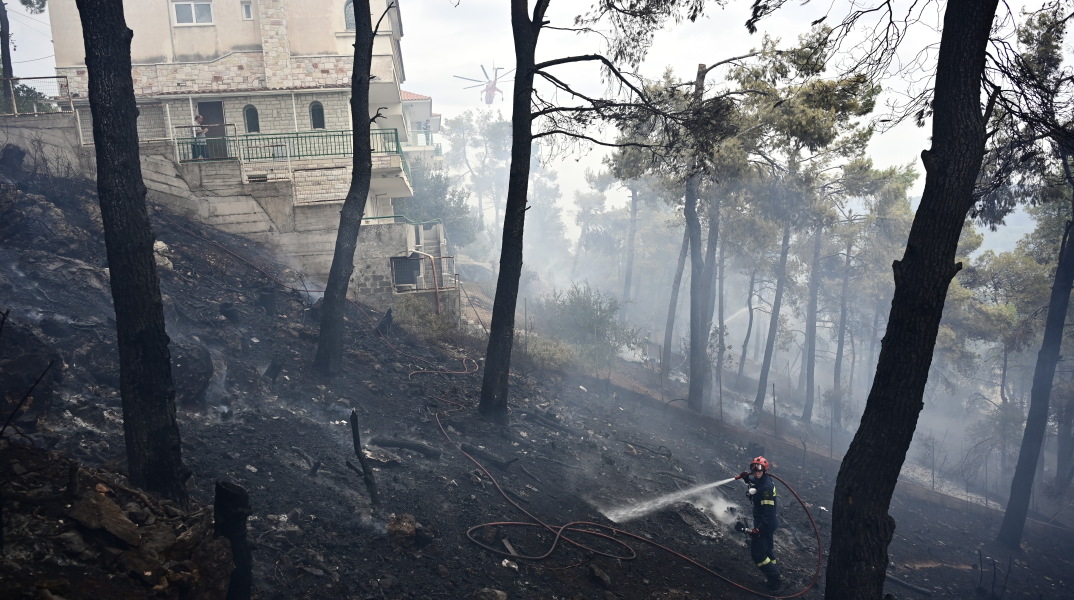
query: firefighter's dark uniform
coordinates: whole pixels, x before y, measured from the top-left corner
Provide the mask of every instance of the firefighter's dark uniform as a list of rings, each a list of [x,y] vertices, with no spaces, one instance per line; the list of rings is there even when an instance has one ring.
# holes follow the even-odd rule
[[[759,532],[751,537],[751,557],[760,570],[767,577],[769,589],[778,588],[781,582],[780,570],[774,555],[773,535],[779,524],[777,513],[778,499],[774,479],[766,473],[758,480],[750,479],[747,483],[752,488],[756,488],[756,493],[749,496],[753,506],[753,516],[754,528]]]

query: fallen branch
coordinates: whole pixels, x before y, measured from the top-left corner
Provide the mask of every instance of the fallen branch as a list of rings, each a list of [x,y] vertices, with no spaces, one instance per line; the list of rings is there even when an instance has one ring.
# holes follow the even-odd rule
[[[900,579],[889,573],[886,576],[886,580],[897,584],[908,589],[928,596],[932,596],[933,592],[930,590],[916,586]]]
[[[543,482],[537,477],[528,470],[524,465],[520,464],[520,467],[523,472],[527,475],[533,479],[539,484],[543,484]]]
[[[49,363],[43,372],[38,377],[33,384],[20,400],[2,427],[0,427],[0,437],[3,433],[18,413],[23,404],[43,378],[53,366],[55,359],[49,361]],[[5,314],[5,321],[6,319],[6,312]]]
[[[656,474],[665,476],[670,478],[684,481],[691,484],[696,484],[696,479],[692,477],[682,475],[669,472],[659,471]]]
[[[518,460],[518,457],[510,459],[503,459],[489,452],[480,449],[465,443],[461,445],[462,451],[471,456],[482,459],[482,461],[486,462],[502,470],[506,470],[511,464]]]
[[[40,505],[49,504],[55,502],[69,501],[79,496],[79,468],[75,463],[68,466],[68,480],[66,488],[62,492],[50,494],[25,494],[13,491],[9,489],[0,489],[0,500],[12,500],[22,503]]]
[[[561,466],[572,469],[583,470],[583,467],[575,465],[571,465],[548,457],[540,456],[540,458]]]
[[[564,432],[570,432],[570,429],[549,417],[537,412],[531,411],[522,411],[522,414],[533,421],[548,428]]]
[[[379,505],[379,498],[375,481],[371,467],[367,463],[366,459],[362,451],[356,411],[352,409],[350,417],[350,421],[354,451],[361,467],[361,475],[369,492],[371,503],[375,506]],[[358,471],[348,460],[346,465],[353,470]]]
[[[641,448],[659,456],[667,458],[671,458],[672,454],[666,446],[661,445],[658,449],[654,449],[639,443],[629,441],[620,439],[619,441],[625,444],[628,444],[637,448]]]
[[[441,451],[429,445],[419,441],[395,438],[375,437],[368,442],[372,445],[388,448],[400,448],[414,451],[428,458],[437,459],[441,456]]]
[[[308,474],[311,477],[316,477],[318,471],[321,465],[320,461],[313,458],[298,447],[292,446],[291,449],[302,458],[303,458],[310,470]]]

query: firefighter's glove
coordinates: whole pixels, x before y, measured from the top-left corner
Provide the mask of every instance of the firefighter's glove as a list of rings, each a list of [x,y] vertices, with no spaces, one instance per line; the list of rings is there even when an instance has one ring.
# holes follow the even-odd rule
[[[747,472],[742,472],[735,478],[737,479],[741,479],[745,480],[749,477],[749,473]]]
[[[760,535],[760,530],[756,528],[753,528],[749,533],[750,533],[750,535],[755,537]]]

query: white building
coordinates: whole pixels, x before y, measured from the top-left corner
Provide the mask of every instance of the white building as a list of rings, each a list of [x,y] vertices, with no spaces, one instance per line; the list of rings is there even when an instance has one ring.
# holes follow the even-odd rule
[[[145,182],[153,199],[227,230],[270,244],[316,278],[326,276],[330,265],[339,209],[351,181],[352,125],[349,106],[355,25],[352,0],[138,0],[125,2],[125,20],[134,33],[131,54]],[[455,288],[453,261],[443,256],[446,246],[441,225],[412,224],[394,214],[392,199],[413,196],[404,148],[431,154],[423,120],[416,123],[405,113],[401,84],[405,78],[400,43],[403,34],[399,0],[372,0],[372,21],[377,24],[371,72],[369,115],[379,114],[372,131],[374,167],[352,284],[352,296],[379,306],[390,305],[394,293]],[[82,33],[75,0],[50,0],[49,11],[54,40],[57,75],[65,77],[74,106],[80,141],[93,144]],[[209,129],[205,145],[194,140],[193,118],[200,113]],[[396,282],[396,269],[404,274],[405,284]]]

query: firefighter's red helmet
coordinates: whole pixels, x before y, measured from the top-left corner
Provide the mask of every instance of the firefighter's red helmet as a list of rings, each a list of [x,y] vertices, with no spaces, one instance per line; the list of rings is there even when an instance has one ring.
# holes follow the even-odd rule
[[[766,473],[770,468],[769,462],[762,456],[758,456],[752,460],[750,466],[752,471],[754,467],[759,465]]]

